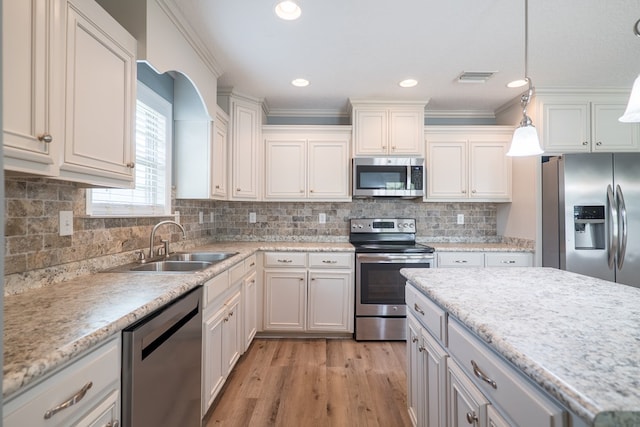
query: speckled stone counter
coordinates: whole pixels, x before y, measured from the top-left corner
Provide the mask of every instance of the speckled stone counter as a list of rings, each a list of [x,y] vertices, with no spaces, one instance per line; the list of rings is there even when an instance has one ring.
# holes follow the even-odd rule
[[[146,315],[159,308],[258,251],[354,251],[353,246],[347,243],[249,242],[219,243],[196,248],[199,251],[224,251],[239,252],[237,255],[199,272],[189,273],[101,273],[82,276],[62,283],[30,290],[16,295],[6,295],[4,302],[4,340],[3,393],[5,398],[49,373],[73,358],[107,339]]]
[[[415,286],[449,313],[461,321],[489,345],[588,424],[596,426],[640,426],[640,289],[549,268],[475,268],[471,269],[403,269],[402,274]]]

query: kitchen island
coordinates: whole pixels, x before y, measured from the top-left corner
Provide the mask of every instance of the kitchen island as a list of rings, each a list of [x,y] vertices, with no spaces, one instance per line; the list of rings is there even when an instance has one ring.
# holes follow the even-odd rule
[[[467,269],[402,269],[402,273],[414,287],[445,312],[451,325],[457,320],[508,363],[587,425],[600,426],[640,426],[640,299],[640,289],[549,268],[471,268]]]

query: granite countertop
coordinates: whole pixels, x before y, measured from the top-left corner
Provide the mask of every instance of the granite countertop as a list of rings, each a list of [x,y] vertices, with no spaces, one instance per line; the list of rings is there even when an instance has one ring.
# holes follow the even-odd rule
[[[5,398],[51,372],[73,358],[107,339],[146,315],[159,308],[258,251],[354,251],[353,246],[347,243],[256,242],[229,242],[208,245],[191,249],[201,251],[231,251],[239,254],[199,272],[183,274],[169,273],[100,273],[81,276],[65,282],[30,290],[14,295],[6,295],[4,299],[4,343],[3,394]]]
[[[485,342],[578,416],[593,426],[640,426],[640,289],[550,268],[467,268],[461,269],[403,269],[402,274],[420,290],[477,334]]]

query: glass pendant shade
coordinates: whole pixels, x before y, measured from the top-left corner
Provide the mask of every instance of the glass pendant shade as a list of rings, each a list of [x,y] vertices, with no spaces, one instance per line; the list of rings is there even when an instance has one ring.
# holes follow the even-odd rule
[[[541,155],[543,151],[540,146],[536,128],[532,125],[519,126],[516,130],[515,130],[510,148],[506,155],[515,157]]]
[[[633,85],[628,104],[626,109],[623,115],[619,119],[620,122],[625,122],[629,123],[640,122],[640,76],[639,74]]]

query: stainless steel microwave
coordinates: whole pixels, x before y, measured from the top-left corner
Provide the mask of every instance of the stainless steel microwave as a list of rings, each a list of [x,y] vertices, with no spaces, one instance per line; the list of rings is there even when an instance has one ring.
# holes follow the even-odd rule
[[[361,197],[391,197],[414,198],[422,197],[424,193],[424,158],[399,158],[395,157],[373,158],[362,158],[353,158],[353,178],[352,183],[353,187],[352,196],[356,198]]]

